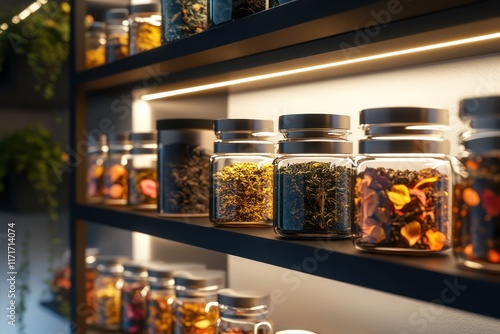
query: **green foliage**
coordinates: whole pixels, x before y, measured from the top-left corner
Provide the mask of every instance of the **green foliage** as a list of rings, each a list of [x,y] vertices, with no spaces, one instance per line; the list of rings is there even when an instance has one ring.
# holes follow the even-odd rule
[[[60,181],[61,173],[60,169],[64,164],[62,151],[60,146],[51,140],[50,132],[42,126],[30,125],[16,131],[9,136],[0,141],[0,192],[4,190],[5,186],[3,183],[5,177],[8,173],[12,173],[25,176],[32,185],[38,196],[39,202],[47,205],[50,216],[52,220],[57,220],[57,212],[58,202],[55,196]]]
[[[50,0],[40,8],[40,9],[25,19],[16,24],[11,23],[12,12],[0,18],[0,23],[5,22],[9,22],[9,28],[0,34],[0,73],[2,70],[5,56],[9,49],[13,49],[16,54],[23,57],[30,68],[35,80],[34,89],[42,94],[45,99],[50,100],[55,94],[54,87],[62,71],[62,68],[68,57],[69,50],[70,28],[70,6],[67,2],[59,3],[54,0]],[[18,14],[22,9],[13,12]]]

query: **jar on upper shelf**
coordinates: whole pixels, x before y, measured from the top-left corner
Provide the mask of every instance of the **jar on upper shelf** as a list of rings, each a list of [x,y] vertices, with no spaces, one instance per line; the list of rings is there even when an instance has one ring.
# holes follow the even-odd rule
[[[214,153],[210,161],[210,194],[210,220],[217,226],[245,225],[258,226],[271,226],[273,214],[273,161],[275,153],[275,145],[273,139],[274,124],[272,120],[242,119],[221,119],[215,121],[214,128],[217,139],[214,144]]]
[[[366,136],[359,141],[359,156],[356,160],[357,172],[354,196],[356,208],[355,222],[353,226],[355,247],[360,250],[390,253],[417,255],[440,253],[451,250],[452,229],[451,224],[452,165],[450,157],[450,146],[444,135],[448,129],[448,110],[444,109],[410,107],[369,108],[360,112],[360,124]]]
[[[126,167],[129,153],[132,147],[129,138],[129,133],[117,133],[115,134],[109,134],[107,139],[109,148],[104,170],[105,174],[104,201],[105,204],[116,205],[127,205],[128,180],[127,169]]]
[[[278,143],[278,154],[274,162],[274,228],[276,233],[284,237],[299,238],[313,238],[322,237],[336,239],[351,237],[352,200],[351,200],[353,180],[352,142],[347,139],[350,127],[350,117],[345,115],[329,114],[292,114],[279,116],[279,130],[285,138]]]
[[[130,6],[129,27],[130,31],[129,48],[129,55],[133,55],[162,46],[161,45],[161,30],[162,25],[161,4],[158,2],[154,2],[148,3],[135,4]]]
[[[85,68],[88,69],[103,65],[105,64],[106,58],[105,56],[106,52],[106,41],[105,22],[94,21],[85,33]]]
[[[216,138],[213,129],[213,120],[201,119],[164,119],[157,121],[158,139],[158,175],[159,185],[158,214],[162,216],[208,216],[209,210],[210,158],[213,154],[213,143]]]
[[[209,0],[209,27],[211,27],[234,20],[237,20],[250,15],[260,12],[269,8],[269,2],[274,0]]]
[[[113,8],[106,11],[105,15],[106,19],[106,63],[109,63],[126,58],[129,52],[129,20],[128,22],[129,10],[126,8]]]
[[[162,0],[161,3],[163,19],[162,28],[162,44],[166,44],[173,41],[205,31],[207,27],[208,0]]]
[[[132,148],[128,157],[127,165],[128,181],[128,195],[127,202],[129,206],[135,209],[144,209],[157,210],[157,137],[156,132],[148,132],[146,133],[130,133],[130,140]]]
[[[487,97],[470,98],[460,101],[460,116],[470,128],[461,135],[460,142],[464,149],[460,157],[461,163],[461,170],[457,173],[454,192],[454,241],[453,250],[459,264],[463,267],[489,272],[500,273],[500,96],[491,96]]]
[[[124,280],[121,292],[121,306],[120,327],[121,333],[143,333],[146,327],[146,296],[149,290],[148,281],[148,267],[142,263],[135,261],[131,261],[123,263],[123,276]]]
[[[256,333],[263,334],[273,334],[273,325],[269,318],[269,308],[270,298],[268,292],[259,290],[241,289],[221,289],[218,293],[219,319],[217,320],[216,329],[216,334],[252,334]]]
[[[107,156],[108,149],[106,135],[102,135],[97,138],[89,138],[87,146],[87,161],[86,159],[87,166],[86,189],[87,189],[86,196],[88,202],[102,202],[104,194],[104,167]]]

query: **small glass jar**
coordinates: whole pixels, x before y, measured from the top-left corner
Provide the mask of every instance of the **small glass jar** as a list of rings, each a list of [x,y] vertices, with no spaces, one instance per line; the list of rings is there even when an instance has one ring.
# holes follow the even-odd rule
[[[460,158],[462,170],[456,176],[454,195],[454,243],[453,248],[455,256],[462,267],[496,273],[500,273],[500,96],[485,97],[465,99],[461,101],[460,110],[460,116],[471,128],[461,135],[461,143],[464,149]]]
[[[213,120],[197,119],[166,119],[157,121],[158,139],[158,175],[159,185],[158,214],[162,216],[190,216],[207,217],[209,212],[210,158],[213,153],[213,143],[216,138],[213,129]]]
[[[275,146],[272,140],[274,126],[272,120],[234,119],[215,120],[214,129],[218,139],[214,142],[214,153],[210,161],[210,194],[210,220],[217,226],[243,225],[260,226],[272,226],[273,208],[273,162],[275,150]]]
[[[104,191],[104,165],[106,160],[108,148],[106,144],[106,135],[102,135],[96,139],[89,139],[87,150],[87,176],[86,180],[87,192],[87,201],[92,203],[101,202],[103,201]]]
[[[120,133],[116,134],[108,134],[108,155],[105,162],[104,203],[111,205],[127,205],[128,180],[127,169],[128,155],[131,149],[131,146],[128,133]]]
[[[173,334],[185,334],[189,333],[206,334],[214,334],[219,314],[217,302],[217,293],[224,285],[225,272],[216,270],[205,270],[201,271],[179,272],[174,275],[176,297],[173,304],[174,323],[173,330]]]
[[[272,324],[268,318],[269,308],[269,295],[267,292],[258,290],[247,290],[221,289],[218,293],[219,318],[216,327],[216,334],[253,334],[257,333],[262,334],[273,334],[273,328]]]
[[[172,264],[158,265],[151,266],[148,270],[149,282],[149,289],[146,300],[147,306],[147,317],[146,321],[148,334],[172,334],[173,318],[173,309],[172,307],[175,296],[174,273],[181,270],[201,270],[206,268],[203,264],[177,263]]]
[[[166,44],[173,41],[205,31],[207,28],[207,16],[208,0],[162,0],[161,2],[163,19],[162,32],[162,44]]]
[[[149,290],[148,283],[148,268],[142,264],[135,262],[126,262],[124,265],[124,281],[121,294],[121,304],[120,327],[122,333],[143,333],[146,326],[146,296]]]
[[[127,8],[113,8],[106,11],[106,63],[109,63],[126,58],[128,56],[129,40],[129,24],[128,20],[129,12]]]
[[[105,64],[106,42],[105,24],[102,22],[95,21],[87,30],[85,34],[85,65],[86,69],[88,69],[103,65]]]
[[[321,237],[334,239],[351,238],[351,225],[352,209],[351,198],[353,181],[352,142],[347,140],[350,127],[350,117],[345,115],[325,114],[294,114],[279,116],[279,129],[285,138],[278,143],[278,155],[274,162],[274,228],[276,233],[283,237],[300,238],[314,238]]]
[[[104,330],[118,330],[120,326],[120,317],[121,291],[123,284],[123,259],[117,258],[109,258],[99,257],[96,268],[98,274],[95,281],[95,286],[96,296],[95,301],[96,319],[95,326]]]
[[[420,255],[442,253],[451,250],[451,216],[452,166],[449,154],[449,142],[443,138],[448,126],[448,110],[442,109],[405,107],[366,109],[360,112],[360,123],[366,137],[359,141],[359,156],[357,160],[357,174],[354,199],[356,206],[355,222],[353,228],[355,235],[354,244],[357,249],[361,250],[390,253]]]
[[[146,209],[157,210],[157,138],[156,133],[133,133],[129,135],[132,144],[132,148],[128,157],[127,168],[129,181],[128,182],[128,205],[135,209]]]
[[[240,19],[247,16],[260,12],[269,8],[269,0],[209,0],[209,27],[211,27],[227,22]]]
[[[138,4],[130,6],[129,27],[130,31],[129,48],[129,55],[134,55],[161,46],[161,34],[162,24],[161,7],[160,3],[153,2],[155,3],[148,3]]]
[[[85,288],[86,292],[85,297],[86,308],[85,313],[85,318],[86,324],[90,326],[94,326],[97,322],[97,312],[95,308],[96,302],[96,289],[95,284],[98,276],[97,265],[97,256],[100,251],[96,248],[86,248],[85,269]]]

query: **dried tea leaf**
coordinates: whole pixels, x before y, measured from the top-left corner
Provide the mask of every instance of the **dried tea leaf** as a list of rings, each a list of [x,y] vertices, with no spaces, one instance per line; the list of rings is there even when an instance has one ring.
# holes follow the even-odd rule
[[[403,208],[404,206],[405,205],[411,202],[411,199],[410,194],[408,188],[404,185],[400,184],[396,184],[392,186],[391,191],[388,191],[387,193],[389,200],[393,203],[395,208],[399,210]]]
[[[425,242],[431,251],[440,251],[444,246],[447,240],[447,239],[446,235],[439,231],[427,230],[425,234],[427,238],[426,242]]]
[[[421,237],[422,235],[422,228],[420,223],[416,221],[413,221],[408,224],[402,227],[400,233],[408,242],[410,247],[411,247],[416,244]]]

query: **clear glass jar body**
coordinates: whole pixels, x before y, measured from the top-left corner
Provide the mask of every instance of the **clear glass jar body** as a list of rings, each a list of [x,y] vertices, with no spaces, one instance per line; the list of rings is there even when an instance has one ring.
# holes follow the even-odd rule
[[[162,125],[164,120],[158,121],[158,179],[159,183],[158,214],[162,216],[190,216],[207,217],[209,212],[210,170],[210,158],[213,154],[213,144],[215,137],[213,130],[213,120],[193,120],[177,119],[167,121],[165,126]]]
[[[176,297],[173,304],[173,313],[174,317],[173,334],[215,334],[217,320],[219,317],[219,312],[216,299],[216,291],[209,294],[207,293],[202,296],[190,296]]]
[[[85,268],[85,278],[86,296],[85,300],[86,304],[86,312],[85,310],[86,319],[85,317],[86,324],[91,326],[96,325],[97,321],[97,310],[95,309],[96,301],[96,287],[95,285],[98,274],[97,270],[94,266],[90,266]]]
[[[147,334],[171,334],[173,330],[173,305],[175,297],[175,290],[173,285],[166,282],[164,284],[160,283],[150,284],[150,289],[147,295]],[[172,281],[172,279],[168,279],[168,281]]]
[[[94,203],[103,201],[104,193],[104,167],[107,155],[104,151],[102,146],[94,146],[88,148],[87,165],[87,176],[86,181],[87,193],[86,197],[88,202]]]
[[[274,222],[274,228],[277,234],[285,237],[300,238],[309,238],[324,237],[337,239],[338,238],[351,238],[352,199],[353,177],[353,162],[349,155],[342,154],[290,154],[278,156],[274,162],[274,187],[275,191],[274,200],[275,205]]]
[[[100,271],[95,281],[95,286],[96,296],[95,301],[96,319],[95,323],[96,327],[106,330],[118,330],[120,326],[121,292],[123,284],[123,279],[122,272]]]
[[[267,307],[263,306],[259,308],[258,307],[252,308],[245,308],[231,307],[224,305],[219,305],[219,310],[220,316],[217,322],[216,334],[232,334],[236,333],[241,334],[252,334],[256,333],[263,334],[273,334],[273,330],[271,322],[270,323],[266,316],[267,312]]]
[[[461,160],[464,173],[457,175],[454,187],[454,243],[453,248],[455,256],[459,264],[464,267],[489,272],[500,273],[500,175],[499,171],[500,161],[500,149],[484,152],[468,152]]]
[[[128,180],[127,164],[129,150],[110,150],[105,163],[104,202],[105,204],[114,205],[127,205]]]
[[[269,8],[269,0],[209,0],[209,27],[211,27],[227,22],[240,19],[247,16],[260,12]]]
[[[211,186],[210,209],[210,220],[217,226],[241,225],[264,226],[271,226],[273,218],[273,154],[264,154],[251,153],[247,154],[218,154],[211,157],[210,164]]]
[[[145,4],[139,5],[131,6],[131,14],[129,18],[130,39],[129,42],[129,55],[133,55],[162,46],[161,45],[161,36],[162,18],[160,8],[160,6],[156,4]],[[149,6],[143,8],[139,6]]]
[[[103,22],[94,22],[90,28],[86,31],[85,36],[85,65],[86,69],[88,69],[103,65],[104,65],[106,60],[105,56],[106,50],[106,39],[105,26]]]
[[[129,181],[128,190],[128,205],[136,209],[144,209],[157,210],[157,157],[156,150],[153,149],[155,153],[147,152],[150,150],[146,149],[143,154],[139,149],[139,151],[133,149],[128,157],[128,161],[127,165]]]
[[[208,0],[161,0],[163,20],[162,33],[162,44],[164,44],[189,36],[205,31],[207,27]]]
[[[129,33],[128,10],[124,8],[118,8],[112,9],[106,12],[106,63],[114,62],[126,58],[129,52]]]
[[[449,157],[443,154],[373,154],[360,157],[357,161],[357,172],[354,198],[356,209],[354,227],[354,244],[357,249],[381,252],[404,254],[425,254],[446,252],[451,250],[452,242],[451,212],[452,206],[452,166]]]
[[[147,276],[147,272],[139,273],[127,273],[125,270],[124,281],[121,296],[121,305],[120,328],[123,333],[143,333],[146,327],[146,297],[149,289]]]

